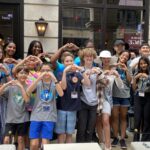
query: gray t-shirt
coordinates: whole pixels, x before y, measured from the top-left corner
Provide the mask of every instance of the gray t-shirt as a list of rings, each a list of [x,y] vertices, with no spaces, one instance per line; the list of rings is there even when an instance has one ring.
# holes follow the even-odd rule
[[[51,81],[50,83],[46,83],[41,81],[37,84],[36,92],[35,103],[33,107],[33,109],[31,115],[31,119],[29,120],[34,121],[47,121],[56,122],[57,118],[56,103],[56,90],[55,83]]]
[[[107,100],[110,104],[112,107],[113,103],[112,94],[114,82],[118,88],[124,88],[124,86],[122,80],[119,78],[117,78],[113,75],[105,75],[109,81],[108,85],[104,88],[104,96],[105,100]]]
[[[81,100],[86,103],[86,104],[90,106],[94,106],[98,104],[98,99],[96,93],[96,80],[97,74],[92,74],[90,75],[91,85],[89,86],[82,85],[82,87]]]
[[[6,114],[6,123],[21,123],[28,122],[29,120],[29,113],[26,111],[25,106],[25,102],[22,96],[21,89],[17,86],[10,86],[6,88],[4,92],[8,97],[7,107]]]
[[[130,83],[127,81],[125,72],[122,70],[119,69],[117,70],[123,82],[124,86],[124,88],[121,88],[116,85],[116,83],[114,83],[113,88],[113,97],[122,98],[130,98],[130,89],[131,83]],[[132,72],[130,67],[129,69],[128,69],[131,76],[132,76]]]

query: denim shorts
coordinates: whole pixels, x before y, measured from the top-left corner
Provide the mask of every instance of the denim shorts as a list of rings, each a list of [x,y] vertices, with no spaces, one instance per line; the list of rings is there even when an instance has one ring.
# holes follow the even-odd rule
[[[44,138],[45,139],[52,139],[53,135],[54,126],[55,124],[54,122],[46,121],[31,121],[30,128],[29,138],[32,139]]]
[[[63,133],[69,134],[73,134],[75,130],[76,120],[76,111],[66,111],[58,110],[57,120],[56,125],[55,132],[58,134],[65,134]]]
[[[113,97],[113,106],[118,106],[129,107],[130,105],[129,98],[123,98]]]

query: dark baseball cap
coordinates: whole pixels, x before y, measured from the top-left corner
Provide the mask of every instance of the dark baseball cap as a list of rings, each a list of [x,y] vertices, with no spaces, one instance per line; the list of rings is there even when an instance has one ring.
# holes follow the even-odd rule
[[[125,45],[124,41],[122,40],[117,40],[114,42],[114,46],[117,45]]]

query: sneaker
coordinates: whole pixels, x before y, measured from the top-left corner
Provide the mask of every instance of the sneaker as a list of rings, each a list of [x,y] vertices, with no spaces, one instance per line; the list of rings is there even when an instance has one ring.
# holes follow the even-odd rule
[[[120,141],[120,145],[122,149],[126,149],[127,147],[126,143],[124,139],[121,139]]]
[[[111,142],[112,147],[116,147],[118,145],[119,139],[115,137],[112,142],[112,144]]]
[[[104,150],[112,150],[111,147],[108,148],[105,146]]]

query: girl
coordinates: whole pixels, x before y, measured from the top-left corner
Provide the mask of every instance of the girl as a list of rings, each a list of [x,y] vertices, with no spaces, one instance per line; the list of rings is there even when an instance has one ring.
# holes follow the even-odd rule
[[[61,87],[59,83],[56,78],[51,71],[51,66],[50,68],[49,64],[43,64],[41,67],[41,74],[33,84],[31,84],[27,90],[28,95],[29,95],[34,91],[36,90],[36,96],[34,106],[31,115],[31,117],[30,122],[31,120],[30,129],[30,133],[29,137],[31,140],[30,145],[30,149],[33,150],[38,150],[39,144],[39,140],[41,137],[42,141],[42,144],[48,144],[50,139],[52,139],[54,125],[57,119],[56,104],[56,100],[55,102],[56,96],[56,90],[59,96],[63,96],[63,92]]]
[[[37,56],[42,53],[43,53],[43,47],[41,42],[36,40],[35,40],[31,41],[31,42],[29,46],[27,56],[32,55]]]
[[[150,99],[150,65],[149,59],[143,56],[139,59],[138,68],[138,72],[134,75],[133,79],[133,83],[132,85],[135,92],[134,107],[135,125],[135,130],[134,141],[139,141],[140,139],[140,132],[142,129],[143,134],[142,135],[142,141],[149,141],[150,139],[150,113],[149,115],[150,102],[149,97]],[[141,129],[141,123],[143,128]],[[149,90],[145,90],[148,89],[149,89]]]
[[[102,68],[106,77],[107,77],[108,81],[109,81],[107,86],[105,87],[103,91],[104,91],[104,99],[102,111],[102,116],[99,117],[98,115],[97,119],[97,132],[98,130],[99,139],[103,139],[101,138],[100,137],[102,136],[100,127],[102,124],[103,128],[104,130],[105,150],[111,150],[110,135],[110,121],[109,119],[111,114],[111,110],[113,106],[112,93],[112,89],[115,82],[118,88],[123,88],[123,83],[117,71],[111,68],[110,63],[111,57],[111,53],[109,51],[105,50],[101,52],[99,57],[101,58],[102,64]],[[101,125],[101,121],[102,123]]]
[[[68,143],[72,143],[72,134],[73,134],[75,130],[76,120],[76,114],[77,110],[79,110],[81,106],[80,95],[80,89],[81,83],[85,85],[89,85],[90,83],[90,82],[85,72],[82,76],[81,73],[78,71],[82,68],[73,64],[74,56],[69,52],[64,52],[62,56],[62,63],[64,64],[65,68],[63,72],[62,79],[60,76],[61,80],[61,84],[62,88],[64,91],[64,96],[59,99],[61,100],[58,100],[58,119],[56,125],[56,132],[58,135],[58,143],[64,143],[64,142]]]
[[[120,144],[121,148],[127,148],[125,141],[126,127],[127,123],[126,122],[127,111],[129,106],[130,90],[131,77],[131,73],[129,71],[127,67],[127,62],[130,58],[130,53],[127,51],[123,51],[122,53],[121,51],[118,62],[116,69],[118,72],[123,82],[124,86],[124,88],[122,89],[115,84],[113,86],[113,101],[112,118],[112,125],[114,136],[114,138],[112,142],[112,146],[115,147],[118,143],[119,139],[118,138],[118,133],[119,117],[120,115],[121,127],[121,135]]]
[[[11,76],[13,76],[12,70],[13,68],[18,62],[15,58],[16,48],[16,44],[12,41],[5,43],[4,48],[3,46],[4,56],[3,63],[6,63],[8,65]]]
[[[36,40],[33,40],[30,44],[28,50],[27,56],[32,55],[38,57],[43,61],[47,60],[45,61],[50,62],[50,60],[51,56],[47,53],[46,54],[43,50],[43,47],[41,42]]]

